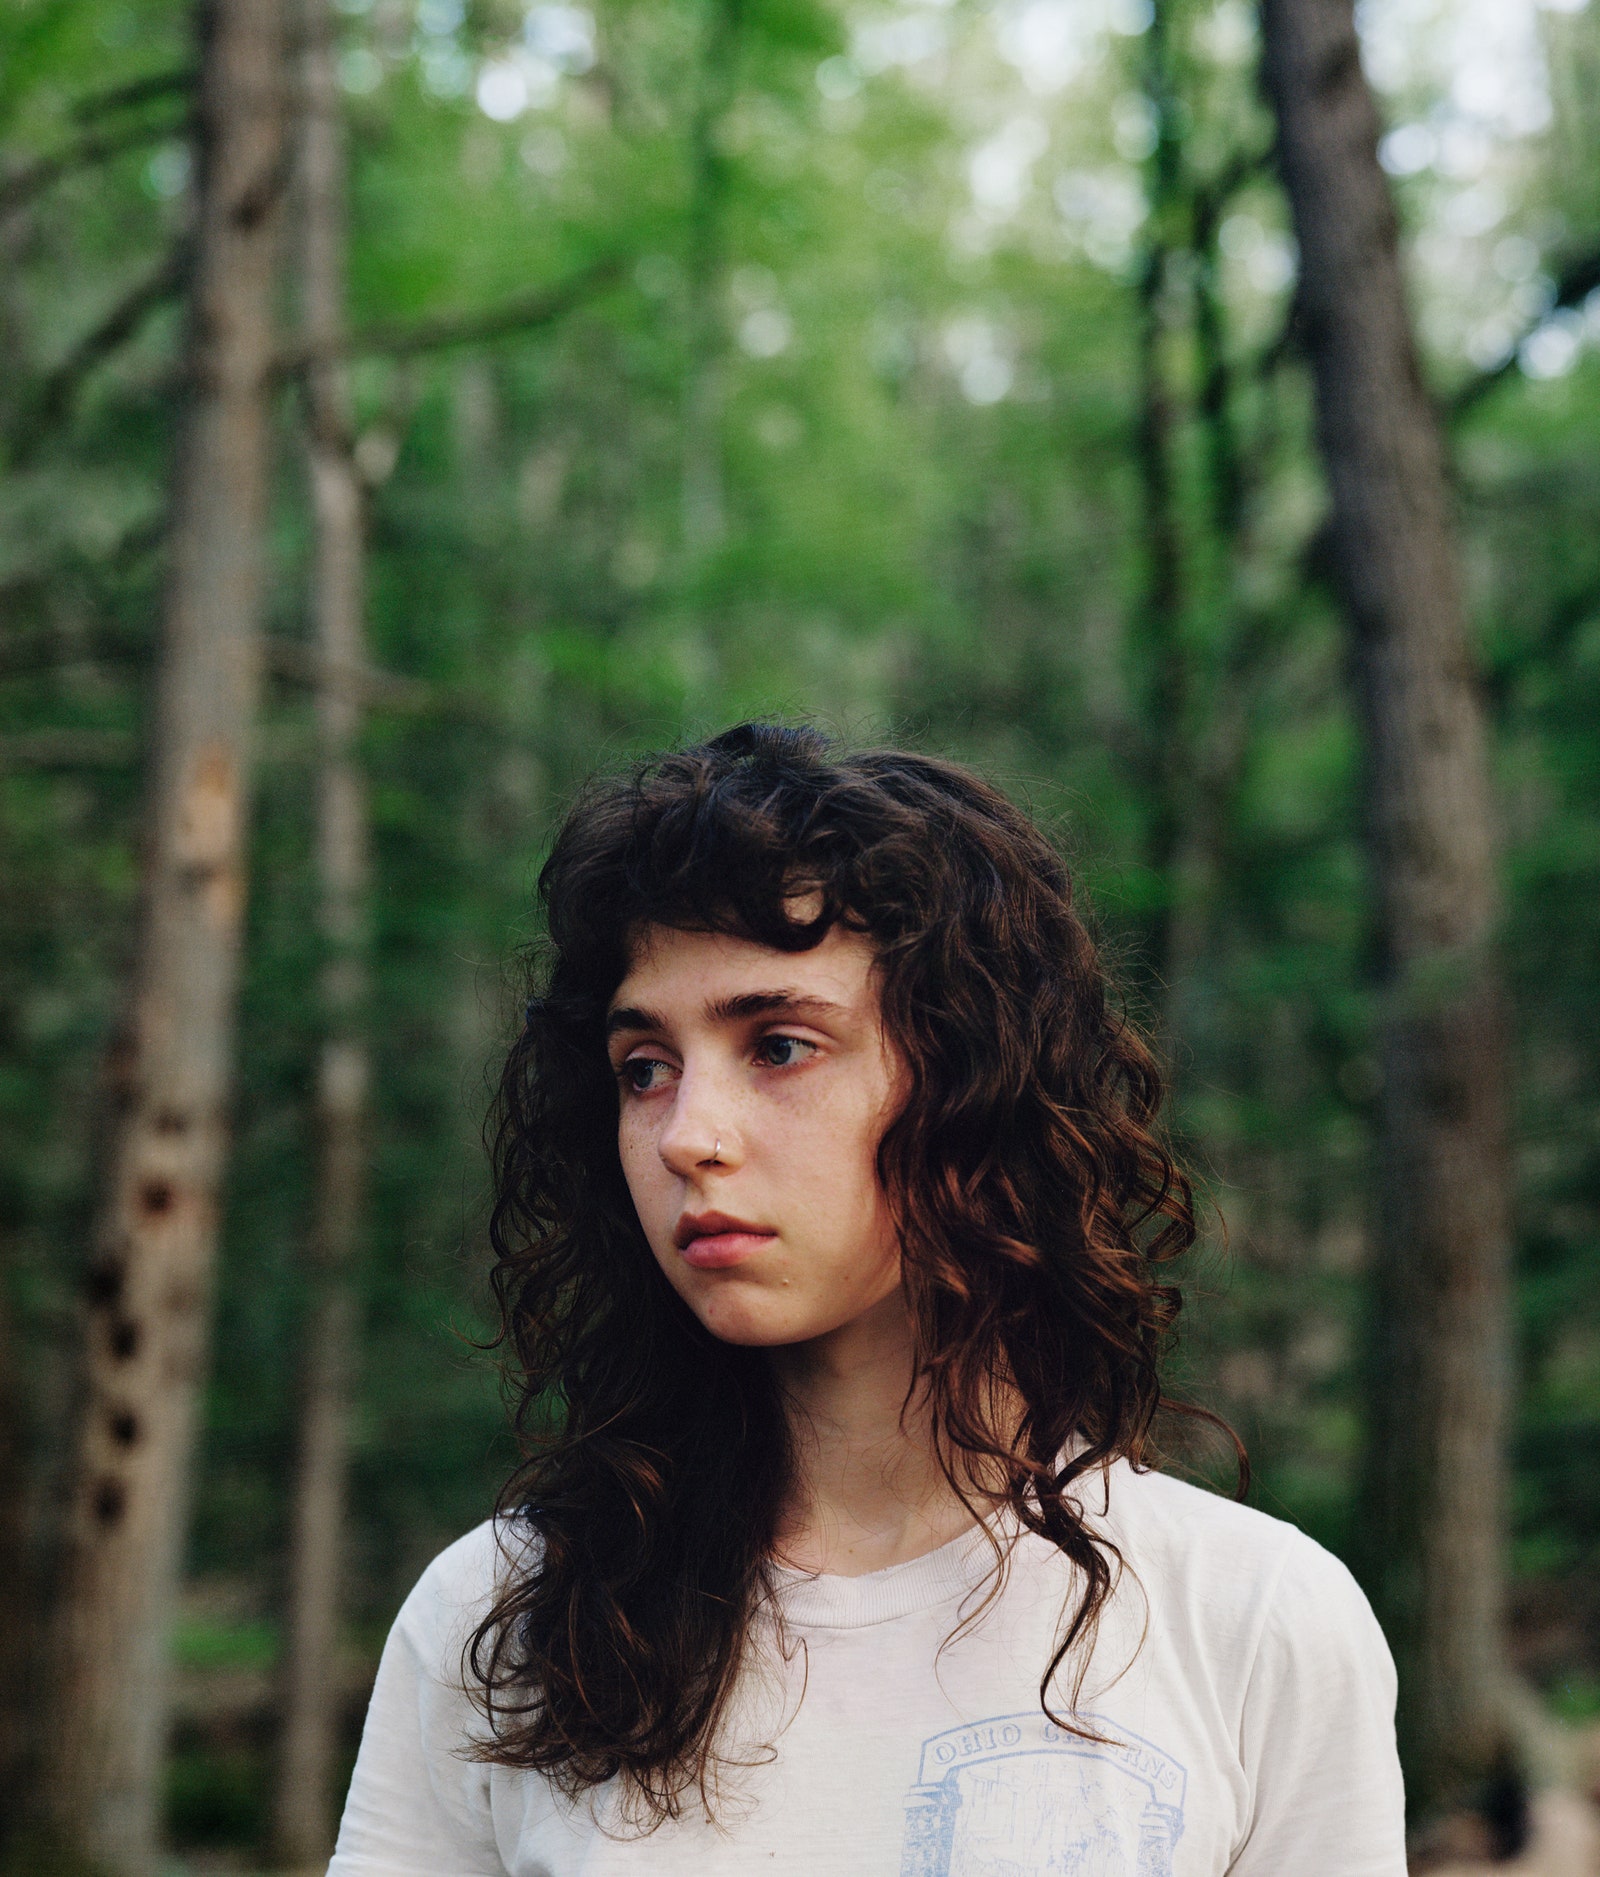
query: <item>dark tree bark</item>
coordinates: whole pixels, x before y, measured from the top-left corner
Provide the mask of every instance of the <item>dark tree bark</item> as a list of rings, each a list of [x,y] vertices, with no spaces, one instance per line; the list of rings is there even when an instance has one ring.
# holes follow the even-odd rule
[[[1331,541],[1350,623],[1367,770],[1367,808],[1383,962],[1381,1161],[1364,1541],[1370,1584],[1402,1667],[1401,1732],[1417,1817],[1474,1803],[1508,1751],[1501,1617],[1508,1362],[1507,1045],[1495,946],[1497,892],[1485,726],[1465,623],[1438,422],[1421,380],[1401,274],[1395,214],[1376,155],[1379,121],[1362,71],[1351,0],[1262,0],[1265,73],[1278,124],[1280,161],[1301,249],[1300,305],[1332,502]]]
[[[316,862],[324,961],[321,979],[323,1035],[315,1085],[316,1178],[296,1476],[293,1496],[281,1745],[274,1818],[278,1852],[291,1869],[324,1863],[331,1849],[339,1693],[337,1655],[351,1388],[358,1320],[354,1273],[365,1211],[369,1058],[365,1030],[368,819],[366,788],[358,751],[366,662],[363,622],[364,501],[354,459],[347,371],[339,357],[345,320],[346,232],[344,155],[331,9],[327,0],[302,0],[298,221],[304,335],[313,361],[305,375],[306,446],[313,525],[311,604],[317,647],[318,764]]]
[[[287,374],[359,356],[410,357],[429,352],[496,342],[553,324],[613,287],[625,274],[622,258],[608,254],[582,267],[557,284],[516,294],[486,307],[439,314],[408,321],[381,322],[353,331],[341,329],[338,336],[314,343],[306,333],[279,358],[279,369]]]
[[[1144,854],[1157,897],[1150,919],[1149,966],[1170,1031],[1178,885],[1175,872],[1185,833],[1181,802],[1186,769],[1189,668],[1183,632],[1187,603],[1184,542],[1179,518],[1176,434],[1178,416],[1171,380],[1167,307],[1168,274],[1179,239],[1182,156],[1169,38],[1170,0],[1156,0],[1144,45],[1143,86],[1156,131],[1146,175],[1147,221],[1137,283],[1138,408],[1135,451],[1139,478],[1142,587],[1135,610],[1135,648],[1141,708],[1140,757],[1150,814]]]
[[[1232,709],[1206,710],[1216,656],[1204,624],[1209,611],[1221,606],[1218,587],[1229,578],[1238,535],[1238,509],[1210,503],[1211,530],[1186,522],[1182,430],[1197,419],[1208,471],[1233,447],[1220,311],[1206,302],[1203,255],[1194,237],[1201,204],[1196,180],[1183,157],[1182,53],[1174,41],[1172,0],[1156,0],[1143,46],[1143,87],[1156,136],[1146,170],[1147,221],[1137,282],[1138,414],[1136,437],[1143,567],[1133,629],[1141,716],[1135,739],[1148,814],[1144,858],[1153,886],[1146,957],[1167,1052],[1177,1059],[1186,1052],[1195,1011],[1189,995],[1210,938],[1227,793],[1237,758],[1234,736],[1216,734],[1232,720]],[[1179,389],[1184,373],[1174,354],[1174,268],[1192,261],[1194,335],[1209,367],[1191,409]],[[1235,185],[1219,183],[1219,201]]]
[[[1214,187],[1197,193],[1193,221],[1195,328],[1199,382],[1198,410],[1204,438],[1208,503],[1213,533],[1224,551],[1237,545],[1244,523],[1244,472],[1233,414],[1232,386],[1220,268],[1219,224],[1229,202],[1237,176],[1224,176]]]
[[[692,192],[689,210],[687,269],[688,361],[683,411],[682,524],[684,549],[691,569],[723,542],[726,524],[722,430],[725,396],[725,323],[722,305],[728,161],[720,146],[721,133],[735,97],[744,20],[744,0],[707,0],[698,80],[699,90],[691,125]]]
[[[196,239],[190,291],[186,402],[176,456],[169,571],[150,737],[141,909],[115,1116],[93,1246],[87,1321],[86,1400],[74,1485],[44,1796],[53,1829],[73,1850],[115,1872],[146,1872],[155,1858],[160,1767],[165,1735],[168,1637],[179,1572],[217,1239],[242,906],[250,736],[257,696],[267,483],[276,207],[282,192],[282,46],[278,0],[214,0],[202,10]]]

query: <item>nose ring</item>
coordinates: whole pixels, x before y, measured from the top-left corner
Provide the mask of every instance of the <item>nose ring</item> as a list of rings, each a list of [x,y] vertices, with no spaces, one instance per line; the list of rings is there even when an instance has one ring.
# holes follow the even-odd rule
[[[720,1160],[720,1137],[717,1137],[714,1144],[714,1149],[712,1159],[713,1163],[718,1163]]]

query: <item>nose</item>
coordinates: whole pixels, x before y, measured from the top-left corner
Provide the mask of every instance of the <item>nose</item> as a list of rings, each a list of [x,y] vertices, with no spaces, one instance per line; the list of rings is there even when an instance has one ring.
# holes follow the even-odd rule
[[[678,1178],[691,1179],[703,1168],[713,1164],[728,1166],[737,1162],[737,1135],[731,1119],[731,1100],[714,1073],[686,1065],[675,1091],[669,1115],[656,1141],[662,1163]]]

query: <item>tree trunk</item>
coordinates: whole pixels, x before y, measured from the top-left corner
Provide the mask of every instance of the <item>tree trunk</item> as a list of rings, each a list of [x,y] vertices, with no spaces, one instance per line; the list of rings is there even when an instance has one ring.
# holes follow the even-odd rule
[[[1176,1045],[1182,980],[1177,968],[1187,934],[1184,895],[1193,770],[1189,734],[1191,671],[1186,635],[1189,566],[1180,511],[1177,405],[1173,385],[1168,303],[1170,269],[1182,243],[1181,217],[1184,186],[1179,110],[1172,66],[1169,0],[1156,0],[1143,48],[1143,86],[1155,128],[1155,141],[1146,169],[1146,229],[1137,282],[1138,413],[1135,437],[1143,582],[1134,613],[1135,692],[1142,708],[1137,742],[1149,816],[1143,854],[1151,882],[1148,962],[1155,1002],[1169,1049]]]
[[[705,0],[707,10],[699,74],[699,88],[691,128],[691,191],[687,251],[688,360],[683,416],[682,525],[684,549],[691,574],[722,543],[726,530],[722,429],[725,391],[724,228],[729,165],[721,146],[722,132],[737,89],[737,71],[743,24],[743,0]]]
[[[1191,77],[1173,0],[1155,0],[1143,42],[1141,83],[1155,135],[1145,170],[1146,219],[1136,287],[1138,402],[1136,433],[1142,585],[1134,614],[1134,645],[1142,718],[1131,741],[1139,753],[1138,782],[1149,805],[1143,856],[1151,882],[1147,954],[1162,1038],[1174,1059],[1189,1052],[1197,1009],[1192,996],[1202,959],[1213,938],[1229,801],[1242,759],[1247,712],[1242,703],[1256,639],[1237,587],[1246,511],[1220,282],[1217,229],[1228,204],[1258,163],[1238,150],[1207,180],[1186,159],[1184,131]],[[1173,290],[1186,263],[1195,385],[1187,406],[1181,388],[1191,369],[1174,351]]]
[[[338,1715],[337,1645],[352,1370],[358,1319],[353,1278],[364,1217],[368,1052],[364,1029],[366,990],[365,941],[369,843],[366,789],[357,748],[361,725],[361,675],[367,665],[363,626],[363,500],[352,447],[349,387],[339,356],[345,320],[346,227],[344,159],[332,18],[328,0],[301,0],[304,36],[300,129],[300,264],[305,336],[313,362],[306,375],[306,441],[313,521],[312,611],[317,643],[319,752],[316,855],[321,930],[323,1034],[316,1084],[316,1171],[308,1315],[292,1520],[280,1762],[275,1807],[278,1852],[291,1869],[319,1865],[331,1850]]]
[[[82,1854],[117,1872],[147,1871],[154,1856],[165,1723],[168,1635],[179,1573],[226,1152],[226,1119],[241,922],[250,735],[257,697],[268,461],[276,211],[282,183],[282,49],[278,0],[214,0],[202,10],[196,235],[187,344],[187,391],[175,466],[169,576],[156,678],[142,888],[122,1090],[94,1239],[87,1324],[86,1405],[75,1479],[45,1799],[54,1829]]]
[[[1196,350],[1199,382],[1198,409],[1204,440],[1208,502],[1212,531],[1221,554],[1229,556],[1236,552],[1244,524],[1244,477],[1234,419],[1221,272],[1219,225],[1230,195],[1224,187],[1200,192],[1195,203],[1193,236]]]
[[[1367,807],[1383,961],[1381,1175],[1364,1542],[1373,1592],[1402,1666],[1401,1728],[1416,1817],[1475,1803],[1508,1751],[1501,1617],[1508,1362],[1507,1049],[1494,949],[1497,900],[1485,729],[1464,619],[1438,423],[1421,381],[1405,300],[1394,212],[1376,156],[1378,118],[1362,72],[1351,0],[1262,0],[1266,79],[1279,126],[1280,161],[1301,249],[1300,297],[1332,502],[1332,541],[1352,631],[1367,773]]]

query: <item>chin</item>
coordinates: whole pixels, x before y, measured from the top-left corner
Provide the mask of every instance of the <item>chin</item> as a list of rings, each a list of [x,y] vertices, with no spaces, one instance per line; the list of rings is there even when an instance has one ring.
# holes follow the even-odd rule
[[[737,1346],[756,1348],[780,1347],[806,1341],[823,1332],[827,1326],[818,1327],[797,1319],[792,1313],[770,1307],[771,1300],[753,1297],[726,1296],[690,1304],[704,1327],[720,1341]]]

